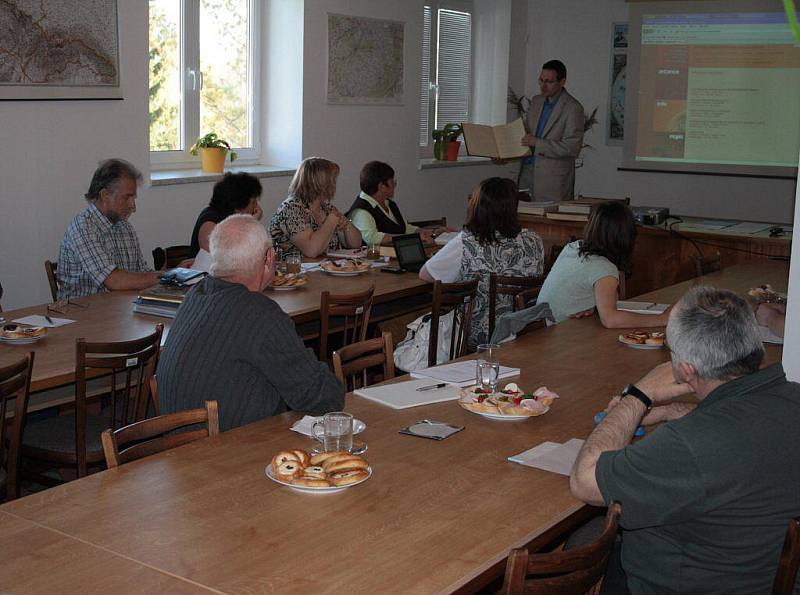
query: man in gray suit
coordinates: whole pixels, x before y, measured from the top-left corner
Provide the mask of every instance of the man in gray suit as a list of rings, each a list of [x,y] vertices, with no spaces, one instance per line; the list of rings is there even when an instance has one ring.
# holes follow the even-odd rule
[[[558,60],[551,60],[544,64],[539,78],[540,94],[533,97],[528,114],[527,130],[531,131],[521,139],[521,144],[530,147],[532,155],[522,160],[519,182],[519,190],[527,190],[534,201],[571,200],[574,196],[575,161],[583,145],[584,125],[585,118],[583,106],[564,89],[566,81],[566,66]]]

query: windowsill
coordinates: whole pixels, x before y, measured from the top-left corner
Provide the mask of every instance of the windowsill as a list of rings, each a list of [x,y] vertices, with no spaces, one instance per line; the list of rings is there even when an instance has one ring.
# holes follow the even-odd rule
[[[466,156],[459,156],[458,161],[445,161],[433,159],[419,159],[419,169],[422,170],[426,169],[445,168],[486,165],[493,165],[493,162],[490,158],[464,155]]]
[[[223,174],[206,172],[199,169],[170,169],[166,170],[150,171],[151,186],[160,186],[211,182],[215,182],[221,178]],[[246,172],[258,178],[281,177],[293,176],[295,169],[288,169],[284,167],[259,165],[243,165],[241,166],[226,167],[225,171],[235,173]]]

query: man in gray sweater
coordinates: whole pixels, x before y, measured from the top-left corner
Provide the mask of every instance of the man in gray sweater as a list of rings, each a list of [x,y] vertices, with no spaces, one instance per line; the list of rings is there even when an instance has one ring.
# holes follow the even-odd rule
[[[262,293],[273,276],[274,250],[264,227],[250,215],[233,215],[217,225],[210,236],[211,269],[208,276],[188,293],[169,332],[158,367],[159,400],[162,412],[169,413],[202,406],[205,400],[218,400],[221,431],[223,431],[292,409],[318,414],[343,408],[344,402],[344,386],[300,339],[291,320],[276,303]]]

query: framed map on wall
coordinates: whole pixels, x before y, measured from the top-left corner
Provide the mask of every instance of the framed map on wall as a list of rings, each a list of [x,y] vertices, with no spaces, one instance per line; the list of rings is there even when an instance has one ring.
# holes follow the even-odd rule
[[[327,103],[332,104],[366,104],[401,105],[403,101],[404,52],[404,23],[386,20],[333,14],[328,14],[328,50]]]
[[[119,68],[119,45],[117,0],[3,0],[0,4],[0,100],[103,99],[121,99]]]

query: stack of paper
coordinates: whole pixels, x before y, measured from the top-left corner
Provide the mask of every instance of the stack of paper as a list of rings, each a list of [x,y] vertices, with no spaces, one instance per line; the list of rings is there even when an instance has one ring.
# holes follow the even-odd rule
[[[509,461],[544,470],[569,476],[572,468],[584,441],[580,439],[572,439],[563,444],[551,442],[545,442],[533,448],[508,458]]]
[[[14,323],[43,327],[54,328],[66,325],[75,322],[74,320],[61,318],[50,317],[49,322],[46,317],[41,315],[30,315],[28,316],[13,320]]]
[[[460,387],[464,387],[474,385],[476,381],[476,360],[466,360],[413,371],[411,377],[437,381]],[[500,366],[499,378],[505,378],[519,375],[521,369],[504,366]]]
[[[667,304],[645,302],[624,301],[617,301],[617,309],[642,314],[661,314],[670,306]]]
[[[458,388],[452,386],[438,387],[430,379],[426,378],[377,386],[355,390],[354,394],[395,409],[403,409],[423,405],[458,399],[460,395]],[[426,390],[417,390],[428,387],[436,387]]]

